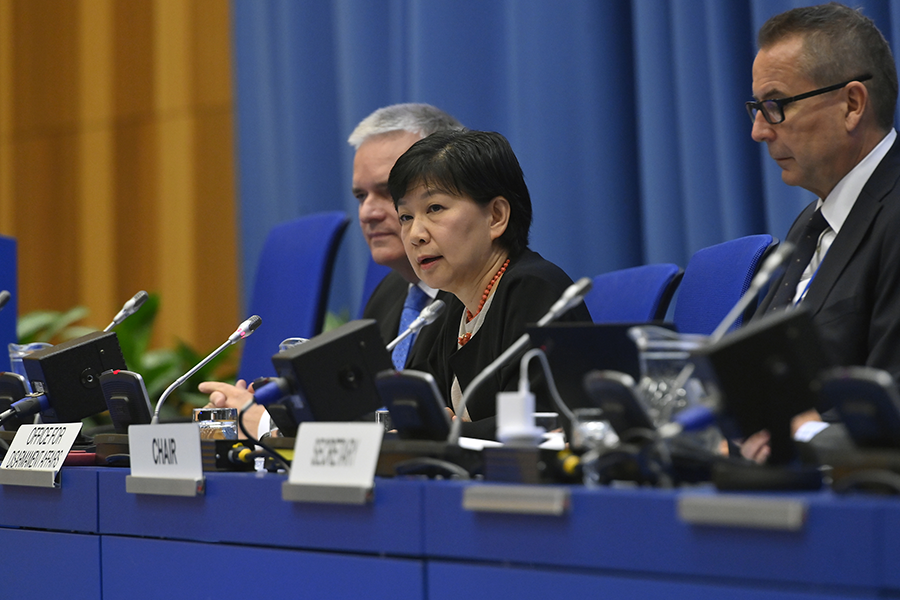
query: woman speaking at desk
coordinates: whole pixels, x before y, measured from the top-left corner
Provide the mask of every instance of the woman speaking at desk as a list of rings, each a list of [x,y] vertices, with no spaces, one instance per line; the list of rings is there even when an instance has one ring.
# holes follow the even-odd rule
[[[536,323],[572,282],[565,272],[527,247],[532,214],[531,200],[520,165],[507,140],[498,133],[474,131],[438,132],[414,144],[395,164],[389,178],[389,188],[398,211],[404,248],[419,278],[432,287],[452,293],[443,328],[434,347],[411,367],[432,373],[451,408],[456,407],[470,382],[524,333],[527,324]],[[503,367],[467,401],[462,435],[492,438],[495,434],[496,392],[517,388],[519,361],[515,359]],[[583,303],[563,315],[563,320],[590,322],[590,315]],[[537,390],[539,410],[549,410],[548,396]]]

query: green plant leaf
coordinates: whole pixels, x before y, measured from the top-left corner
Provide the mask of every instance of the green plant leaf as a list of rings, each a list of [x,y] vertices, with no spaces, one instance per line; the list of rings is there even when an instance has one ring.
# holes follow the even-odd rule
[[[44,341],[37,339],[39,334],[50,326],[58,318],[60,313],[57,311],[36,311],[23,315],[17,320],[17,335],[20,344],[25,344],[37,341]]]
[[[90,313],[87,308],[79,306],[64,312],[42,310],[29,313],[20,317],[17,323],[17,336],[21,345],[33,342],[54,342],[56,338],[63,340],[74,338],[96,330],[89,327],[71,325],[83,318]]]
[[[323,332],[326,332],[336,328],[346,323],[350,320],[348,309],[344,309],[339,313],[337,314],[331,311],[326,313],[323,325]]]
[[[57,337],[63,341],[74,339],[88,334],[97,331],[94,327],[82,326],[73,325],[65,328],[58,333]]]
[[[49,325],[44,331],[46,338],[45,342],[51,340],[72,324],[82,319],[88,315],[89,311],[86,307],[80,306],[76,306],[60,314],[58,318]],[[90,330],[95,332],[95,329]]]

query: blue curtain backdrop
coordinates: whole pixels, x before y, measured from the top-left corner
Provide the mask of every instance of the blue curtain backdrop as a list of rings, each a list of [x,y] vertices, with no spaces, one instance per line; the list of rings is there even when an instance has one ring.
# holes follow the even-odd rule
[[[750,95],[756,31],[768,17],[793,7],[814,3],[782,0],[384,0],[233,0],[242,268],[248,291],[266,232],[281,221],[324,210],[345,210],[355,221],[357,204],[350,194],[353,150],[345,142],[356,123],[378,107],[399,102],[429,102],[451,113],[471,128],[499,131],[508,137],[520,160],[535,204],[531,247],[564,268],[573,278],[651,262],[673,262],[684,266],[695,250],[736,237],[765,231],[781,238],[812,194],[785,185],[764,147],[750,140],[750,123],[743,105]],[[356,225],[345,236],[333,284],[330,308],[356,313],[369,254]],[[893,45],[900,32],[900,0],[866,0],[859,3]]]

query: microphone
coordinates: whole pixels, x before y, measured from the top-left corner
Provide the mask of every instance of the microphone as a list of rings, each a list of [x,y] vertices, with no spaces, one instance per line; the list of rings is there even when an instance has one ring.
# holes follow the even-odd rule
[[[11,293],[7,290],[2,290],[0,293],[0,310],[8,303],[11,298]]]
[[[111,330],[137,311],[144,303],[148,298],[148,292],[141,290],[124,304],[122,308],[112,321],[103,331],[104,333]]]
[[[415,320],[409,325],[405,331],[398,336],[386,346],[388,352],[392,351],[400,342],[410,335],[417,332],[426,325],[432,324],[445,308],[445,303],[441,300],[436,300],[423,309]]]
[[[258,315],[253,315],[241,323],[235,331],[235,332],[230,335],[228,339],[228,343],[234,343],[247,337],[261,325],[262,321]]]
[[[561,296],[551,307],[545,315],[538,321],[537,326],[542,327],[555,320],[582,301],[584,297],[590,290],[592,286],[592,280],[587,277],[583,277],[568,287]]]
[[[233,334],[231,334],[227,340],[199,363],[171,384],[163,393],[156,405],[152,419],[151,424],[159,424],[159,414],[161,407],[169,395],[200,369],[223,351],[229,346],[235,343],[239,340],[247,337],[258,328],[262,321],[259,316],[253,315],[241,323]]]
[[[727,332],[730,327],[747,308],[752,300],[756,298],[760,291],[771,279],[778,267],[782,265],[784,261],[788,259],[794,250],[794,245],[788,242],[782,242],[771,255],[767,257],[752,280],[747,290],[707,339],[706,344],[710,345],[720,340]],[[670,387],[670,393],[675,393],[685,385],[695,370],[695,364],[688,361],[673,381]]]
[[[713,343],[719,340],[728,330],[740,315],[744,313],[752,300],[756,298],[760,291],[771,279],[778,267],[782,265],[790,256],[794,249],[794,245],[788,242],[782,242],[764,261],[747,290],[709,337],[709,343]]]
[[[462,416],[465,412],[466,405],[474,390],[496,371],[527,346],[531,340],[529,334],[525,333],[497,358],[475,377],[463,393],[460,403],[457,409],[457,418],[453,420],[447,440],[449,444],[458,444],[462,423]],[[537,323],[538,327],[543,327],[555,320],[567,311],[581,302],[592,286],[592,280],[585,276],[569,286],[541,319]]]

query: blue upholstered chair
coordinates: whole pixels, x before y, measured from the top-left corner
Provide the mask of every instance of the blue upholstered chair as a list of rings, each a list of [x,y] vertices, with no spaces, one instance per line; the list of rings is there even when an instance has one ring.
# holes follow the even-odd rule
[[[361,303],[358,310],[357,318],[362,318],[365,307],[374,290],[378,285],[387,275],[391,270],[389,267],[380,265],[373,260],[370,255],[361,299]]]
[[[11,297],[7,304],[0,312],[0,340],[3,356],[7,355],[7,344],[17,342],[16,328],[18,311],[17,266],[17,249],[16,240],[10,237],[0,236],[0,290],[9,290]],[[9,363],[4,359],[1,370],[9,369]]]
[[[663,319],[666,314],[669,304],[681,278],[683,271],[678,265],[666,263],[639,266],[605,273],[593,278],[593,287],[584,299],[594,323],[631,322],[643,322]]]
[[[675,299],[673,321],[679,332],[686,333],[711,334],[748,288],[762,260],[774,243],[773,236],[762,234],[743,237],[698,250],[691,258],[687,265]],[[732,329],[742,325],[743,316],[737,320]]]
[[[343,212],[336,211],[310,215],[281,224],[273,228],[268,235],[259,260],[248,314],[258,314],[262,319],[262,326],[245,341],[238,376],[251,382],[256,377],[276,375],[271,363],[271,356],[277,352],[279,343],[287,337],[311,338],[321,332],[327,307],[327,301],[335,257],[341,239],[349,221]]]

